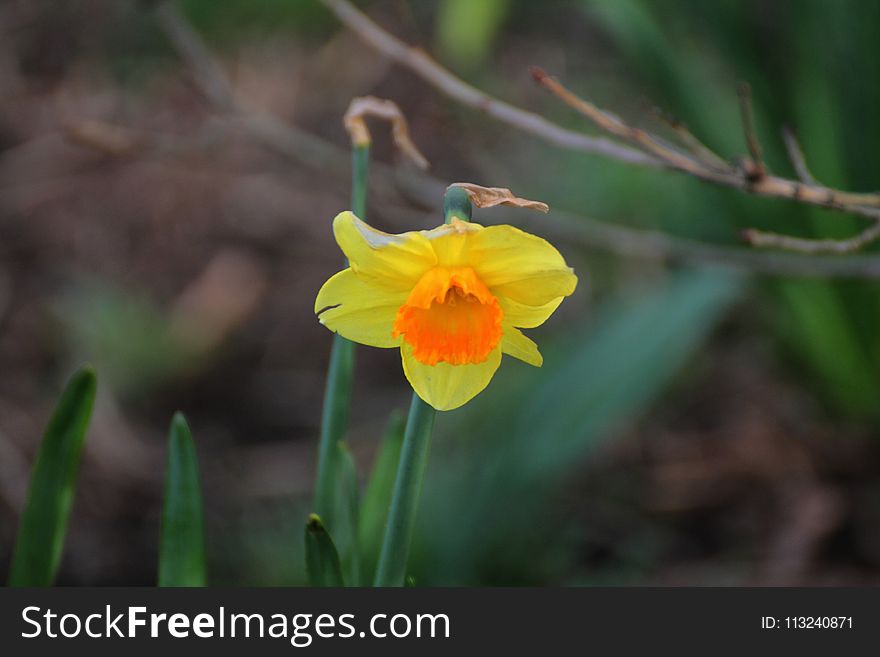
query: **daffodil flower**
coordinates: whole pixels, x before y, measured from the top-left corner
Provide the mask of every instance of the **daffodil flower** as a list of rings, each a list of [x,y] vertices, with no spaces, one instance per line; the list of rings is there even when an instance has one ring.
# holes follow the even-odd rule
[[[407,232],[397,235],[380,232],[346,211],[339,214],[332,223],[336,240],[351,266],[331,277],[320,289],[314,307],[321,323],[351,341],[375,347],[401,349],[404,373],[418,396],[437,410],[452,410],[466,403],[487,386],[505,353],[539,368],[544,362],[536,344],[518,329],[539,327],[575,289],[578,280],[559,252],[543,239],[508,225],[484,226],[455,219],[432,230]]]

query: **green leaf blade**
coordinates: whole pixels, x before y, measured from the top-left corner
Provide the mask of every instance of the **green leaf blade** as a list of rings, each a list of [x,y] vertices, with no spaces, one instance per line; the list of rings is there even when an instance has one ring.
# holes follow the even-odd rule
[[[305,546],[307,570],[311,586],[330,587],[339,587],[344,586],[340,559],[335,546],[320,517],[316,514],[311,514],[305,528]]]
[[[93,408],[96,391],[96,375],[90,367],[84,367],[75,373],[64,390],[43,437],[32,473],[27,497],[12,561],[9,585],[14,587],[35,586],[50,586],[55,579],[62,551],[75,489],[83,443]]]
[[[360,510],[359,542],[363,556],[362,572],[368,574],[371,583],[375,572],[383,537],[384,529],[391,500],[403,442],[405,423],[405,416],[399,412],[394,412],[390,418],[362,499]]]
[[[333,532],[340,556],[346,581],[355,586],[362,585],[361,552],[359,544],[359,529],[360,499],[355,462],[352,454],[346,443],[339,443],[339,479],[338,488],[339,506]]]
[[[178,412],[172,420],[169,441],[165,495],[161,526],[158,586],[163,587],[200,587],[206,584],[206,566],[203,509],[197,455],[191,433],[184,416]]]

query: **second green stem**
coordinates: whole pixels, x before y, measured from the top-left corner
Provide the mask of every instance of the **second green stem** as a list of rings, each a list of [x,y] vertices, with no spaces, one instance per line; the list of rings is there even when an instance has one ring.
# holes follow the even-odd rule
[[[332,529],[337,505],[337,474],[339,467],[339,445],[344,439],[348,426],[355,353],[355,344],[337,334],[333,340],[328,368],[320,435],[314,508],[325,524]],[[365,218],[370,147],[369,143],[355,146],[352,152],[352,175],[351,208],[353,213],[361,219]]]
[[[389,514],[375,581],[375,586],[402,586],[404,581],[418,505],[428,457],[430,442],[436,411],[414,393],[412,397]],[[472,208],[468,193],[462,188],[452,187],[447,190],[444,200],[444,217],[447,224],[456,219],[460,221],[470,221]]]

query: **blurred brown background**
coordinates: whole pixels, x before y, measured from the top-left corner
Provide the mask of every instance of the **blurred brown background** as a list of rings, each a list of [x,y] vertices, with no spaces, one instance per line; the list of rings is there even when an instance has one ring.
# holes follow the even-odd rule
[[[737,225],[829,227],[828,214],[712,189],[671,173],[640,171],[604,159],[557,150],[458,105],[368,48],[316,1],[179,2],[182,17],[208,44],[248,113],[267,114],[322,140],[316,152],[272,145],[206,98],[155,18],[154,2],[9,0],[0,7],[0,572],[5,572],[38,438],[66,377],[84,360],[94,363],[101,383],[59,580],[61,584],[153,584],[168,420],[177,408],[186,412],[197,442],[204,482],[212,584],[301,584],[301,530],[310,495],[330,334],[314,319],[312,306],[318,286],[342,265],[329,222],[348,205],[347,138],[340,121],[352,96],[371,94],[398,102],[437,179],[508,187],[567,212],[736,246]],[[480,215],[481,222],[511,222],[553,239],[581,276],[580,288],[548,325],[531,332],[549,355],[543,373],[506,362],[492,388],[463,411],[440,418],[414,568],[420,584],[877,584],[880,580],[880,445],[877,440],[877,285],[858,281],[830,283],[689,270],[594,249],[547,217],[495,210]],[[753,2],[698,9],[702,3],[450,2],[378,0],[358,5],[389,31],[431,50],[444,65],[489,92],[583,130],[589,130],[528,81],[526,67],[537,63],[639,121],[649,121],[645,97],[668,106],[733,154],[743,149],[735,116],[734,80],[749,77],[765,127],[795,120],[818,175],[844,187],[876,188],[876,125],[859,139],[838,126],[876,115],[878,93],[834,76],[848,64],[876,82],[876,43],[856,23],[872,24],[872,3],[835,3],[823,60],[808,54],[824,15],[822,3]],[[395,351],[360,348],[350,437],[364,479],[390,412],[410,398]],[[440,202],[400,183],[384,169],[369,204],[369,221],[388,231],[426,228],[441,221]],[[385,126],[372,123],[375,162],[396,164]],[[593,409],[587,418],[563,416],[538,398],[542,389],[566,409]],[[500,418],[537,429],[513,441]],[[779,144],[768,146],[770,164],[781,161]]]

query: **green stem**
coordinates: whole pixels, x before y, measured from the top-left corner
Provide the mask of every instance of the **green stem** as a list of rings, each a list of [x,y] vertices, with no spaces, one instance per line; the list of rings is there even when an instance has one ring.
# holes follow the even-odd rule
[[[375,581],[375,586],[403,586],[406,568],[420,494],[427,462],[431,435],[436,411],[413,393],[393,494]]]
[[[370,144],[359,145],[354,147],[352,153],[352,166],[353,172],[351,194],[351,210],[359,219],[366,220],[366,202],[368,174],[370,151]]]
[[[354,343],[336,334],[332,345],[325,390],[318,455],[317,478],[315,492],[314,509],[331,529],[337,507],[337,488],[340,446],[348,427],[355,353]],[[352,151],[352,191],[351,195],[352,213],[365,220],[367,183],[370,149],[369,143],[355,146]]]
[[[472,206],[469,195],[463,188],[457,187],[451,187],[447,191],[444,197],[444,211],[445,223],[450,223],[454,219],[458,219],[462,221],[470,221],[472,214]]]
[[[412,397],[397,474],[375,581],[375,586],[403,586],[406,574],[406,569],[418,505],[427,463],[430,442],[436,411],[414,393]],[[454,219],[470,221],[472,206],[467,192],[461,188],[453,187],[448,189],[444,198],[444,217],[447,224]]]

